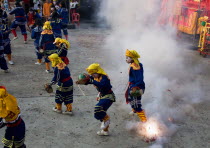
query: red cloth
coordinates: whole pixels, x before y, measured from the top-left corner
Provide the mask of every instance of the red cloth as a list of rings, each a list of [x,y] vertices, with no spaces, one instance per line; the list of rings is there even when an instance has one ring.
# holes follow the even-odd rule
[[[67,66],[69,63],[69,59],[66,57],[60,57],[64,62]]]
[[[32,13],[28,13],[28,24],[29,26],[34,24],[35,23],[34,14]]]

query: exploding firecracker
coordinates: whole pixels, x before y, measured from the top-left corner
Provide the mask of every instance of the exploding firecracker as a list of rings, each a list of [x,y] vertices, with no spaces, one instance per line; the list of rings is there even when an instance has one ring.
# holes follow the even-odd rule
[[[148,143],[151,142],[155,141],[155,140],[164,136],[164,132],[165,133],[167,128],[156,119],[154,118],[150,118],[144,123],[138,124],[137,130],[138,134],[142,137],[144,141]]]

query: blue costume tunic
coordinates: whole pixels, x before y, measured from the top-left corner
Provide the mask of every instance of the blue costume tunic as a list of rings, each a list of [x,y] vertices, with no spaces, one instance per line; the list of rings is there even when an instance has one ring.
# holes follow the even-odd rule
[[[57,52],[56,51],[56,48],[54,44],[53,43],[55,39],[53,34],[52,30],[43,30],[40,37],[39,44],[39,48],[44,50],[45,62],[48,62],[46,63],[51,62],[46,58],[53,53]]]
[[[86,84],[93,84],[96,88],[98,90],[100,99],[98,103],[95,106],[94,117],[98,120],[102,121],[105,116],[107,115],[106,112],[115,100],[115,96],[112,90],[112,86],[110,82],[110,80],[107,75],[102,75],[98,78],[100,79],[93,78],[91,75],[91,80]]]
[[[55,38],[59,38],[57,37],[62,38],[61,27],[62,27],[61,24],[61,20],[59,19],[55,20],[51,20],[51,24],[53,33]]]
[[[130,95],[130,91],[131,91],[133,87],[138,87],[144,91],[145,90],[145,86],[143,72],[144,74],[143,65],[140,63],[139,62],[140,67],[138,68],[134,68],[131,63],[131,66],[130,64],[129,77],[129,85],[127,91],[128,97],[127,95],[128,99],[127,97],[128,100],[127,100],[130,104],[133,109],[137,112],[138,112],[142,111],[141,104],[141,96],[137,97],[134,97]]]
[[[54,76],[52,80],[53,85],[54,84],[57,83],[57,88],[55,98],[55,102],[59,104],[62,104],[64,102],[65,105],[72,103],[73,103],[73,80],[72,80],[69,68],[66,65],[64,69],[58,69],[58,67],[55,67],[54,72]]]
[[[15,19],[11,25],[12,30],[13,29],[16,29],[18,25],[20,27],[22,35],[23,34],[27,34],[25,26],[26,22],[26,17],[25,12],[23,8],[24,7],[18,7],[14,8],[11,12],[9,12],[10,15],[15,14]]]

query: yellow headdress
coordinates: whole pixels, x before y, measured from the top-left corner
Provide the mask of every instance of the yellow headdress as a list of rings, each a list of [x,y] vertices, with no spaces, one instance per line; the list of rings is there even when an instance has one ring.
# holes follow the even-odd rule
[[[44,23],[43,30],[52,30],[51,24],[50,21],[47,21]]]
[[[62,38],[56,38],[54,42],[53,43],[53,44],[60,43],[61,39]]]
[[[48,56],[49,59],[52,63],[52,67],[56,67],[56,66],[60,69],[61,68],[62,69],[66,66],[64,62],[62,60],[58,55],[59,54],[53,53],[55,54],[50,54],[52,55]]]
[[[20,112],[19,107],[18,109],[17,101],[15,97],[7,93],[6,88],[2,86],[0,86],[0,117],[4,118],[8,121],[11,121],[16,119]],[[16,113],[15,114],[15,116],[8,118],[6,118],[10,112]]]
[[[135,64],[139,65],[139,60],[137,59],[141,57],[140,56],[135,50],[128,50],[127,48],[125,55],[133,59]]]
[[[100,64],[96,63],[94,63],[90,65],[86,70],[89,74],[94,74],[95,73],[100,74],[107,75],[105,71],[100,67]]]
[[[70,48],[70,41],[69,43],[66,39],[62,39],[61,38],[60,43],[62,43],[66,44],[66,47],[69,48]]]

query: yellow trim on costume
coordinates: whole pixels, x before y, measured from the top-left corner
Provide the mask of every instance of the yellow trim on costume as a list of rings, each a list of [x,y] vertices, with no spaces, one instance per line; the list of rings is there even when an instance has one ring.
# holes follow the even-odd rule
[[[140,70],[140,65],[138,63],[138,65],[135,63],[131,63],[130,66],[131,67],[135,70]]]
[[[100,82],[102,80],[102,76],[98,77],[100,78],[94,78],[95,81]]]
[[[44,30],[40,33],[43,34],[53,34],[53,31],[51,30]]]
[[[96,63],[92,63],[94,64],[89,65],[88,69],[87,67],[86,70],[89,74],[94,74],[95,73],[100,74],[107,75],[105,71],[100,67],[100,64]]]

